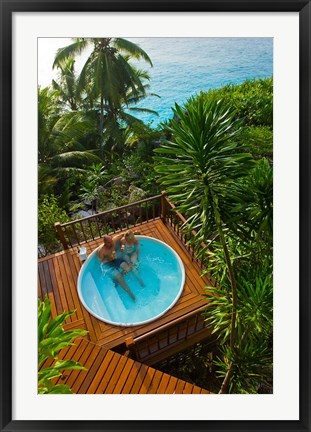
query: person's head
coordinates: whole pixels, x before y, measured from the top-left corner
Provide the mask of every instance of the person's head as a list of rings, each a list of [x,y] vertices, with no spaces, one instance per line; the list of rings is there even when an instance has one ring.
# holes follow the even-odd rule
[[[111,236],[109,235],[104,235],[103,237],[104,245],[109,248],[111,248],[113,245],[113,240]]]
[[[133,241],[135,239],[135,235],[133,231],[132,230],[128,230],[125,234],[125,239],[128,241]]]

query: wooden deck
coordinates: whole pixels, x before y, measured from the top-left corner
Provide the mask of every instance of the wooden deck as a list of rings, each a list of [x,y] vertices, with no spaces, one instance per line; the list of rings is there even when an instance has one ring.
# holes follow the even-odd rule
[[[85,367],[88,371],[65,371],[63,376],[55,382],[69,385],[74,393],[81,394],[208,394],[210,392],[202,388],[174,377],[112,351],[103,348],[82,338],[75,341],[75,345],[62,351],[59,358],[76,360]]]
[[[206,300],[203,296],[203,289],[206,284],[210,284],[209,280],[201,278],[199,269],[193,262],[174,233],[159,219],[147,222],[136,228],[143,235],[150,236],[164,241],[176,251],[184,263],[186,274],[186,280],[183,292],[177,303],[165,314],[157,320],[147,324],[129,327],[123,327],[107,324],[95,318],[82,306],[77,293],[77,279],[81,265],[76,248],[66,250],[56,254],[39,259],[38,272],[39,297],[43,299],[47,294],[52,304],[52,314],[56,315],[66,311],[77,310],[66,323],[65,328],[82,328],[89,331],[89,340],[107,349],[113,348],[125,342],[128,337],[135,339],[175,321],[192,312],[200,309],[206,304]],[[88,254],[102,243],[102,238],[85,244]]]

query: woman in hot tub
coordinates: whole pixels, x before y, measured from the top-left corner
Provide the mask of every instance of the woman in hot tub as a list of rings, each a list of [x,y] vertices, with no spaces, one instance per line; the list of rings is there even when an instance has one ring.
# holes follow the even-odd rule
[[[129,230],[123,235],[118,236],[116,241],[117,245],[117,249],[120,248],[124,261],[128,263],[139,282],[141,286],[145,286],[144,282],[143,282],[138,273],[137,269],[140,251],[140,246],[135,234],[132,230]]]
[[[116,243],[110,235],[104,235],[103,240],[104,240],[103,245],[99,247],[97,251],[97,255],[99,259],[105,266],[109,272],[108,272],[113,281],[120,284],[123,289],[130,295],[133,300],[136,300],[134,295],[126,283],[122,275],[131,271],[129,264],[125,262],[123,258],[117,256]]]

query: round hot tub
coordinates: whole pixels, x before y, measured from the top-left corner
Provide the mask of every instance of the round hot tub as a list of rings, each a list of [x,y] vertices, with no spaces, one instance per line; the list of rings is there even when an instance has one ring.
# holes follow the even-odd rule
[[[78,279],[78,294],[83,305],[93,316],[107,323],[122,326],[130,326],[143,324],[155,320],[165,313],[176,303],[182,292],[185,281],[185,272],[183,263],[177,253],[169,246],[160,240],[140,235],[135,235],[140,245],[140,252],[139,265],[137,269],[140,279],[144,282],[144,287],[139,282],[133,271],[122,276],[134,295],[134,301],[120,285],[114,283],[113,279],[107,273],[105,264],[101,264],[94,250],[84,263],[80,271]]]

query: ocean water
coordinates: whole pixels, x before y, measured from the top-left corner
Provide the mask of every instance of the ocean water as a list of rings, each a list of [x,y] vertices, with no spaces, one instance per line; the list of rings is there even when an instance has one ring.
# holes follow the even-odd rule
[[[249,79],[272,77],[273,73],[273,38],[128,38],[147,52],[153,64],[152,68],[142,60],[134,64],[141,69],[147,70],[151,77],[149,92],[158,94],[161,98],[147,97],[136,106],[157,111],[158,117],[152,114],[135,112],[135,116],[155,127],[162,121],[173,117],[172,107],[176,103],[183,105],[192,95],[230,83],[237,84]]]

